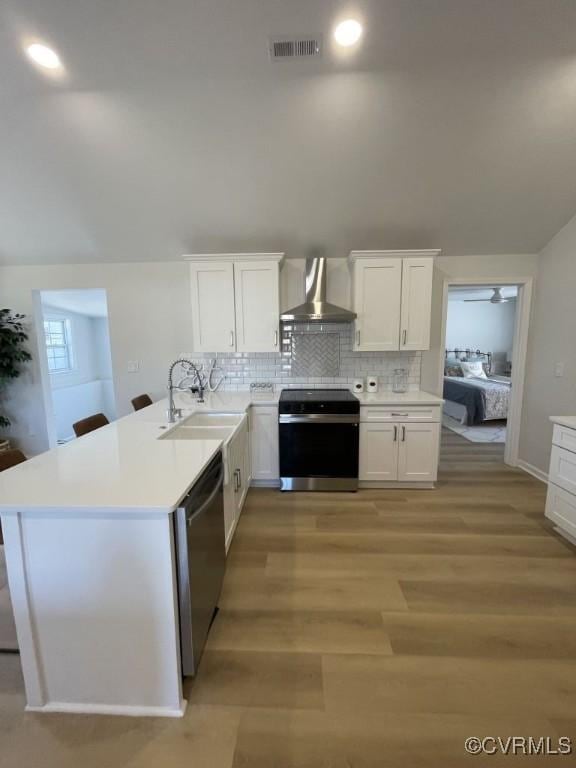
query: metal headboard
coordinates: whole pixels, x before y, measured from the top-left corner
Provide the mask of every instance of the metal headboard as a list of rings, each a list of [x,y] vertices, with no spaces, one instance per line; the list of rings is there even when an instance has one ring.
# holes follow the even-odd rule
[[[449,355],[454,355],[458,361],[464,357],[467,359],[471,357],[477,358],[485,358],[489,373],[492,367],[492,353],[488,352],[483,352],[478,349],[475,350],[471,348],[456,348],[451,350],[445,349],[445,359],[448,360]]]

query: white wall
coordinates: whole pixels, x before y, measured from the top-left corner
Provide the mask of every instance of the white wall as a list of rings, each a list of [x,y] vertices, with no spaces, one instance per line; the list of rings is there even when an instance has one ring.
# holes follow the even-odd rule
[[[530,333],[522,426],[520,440],[520,458],[543,472],[548,472],[552,434],[551,415],[575,415],[576,411],[576,223],[575,216],[550,242],[540,254],[540,272],[536,287],[534,309]],[[555,375],[556,363],[564,363],[564,374],[561,378]]]
[[[147,391],[154,400],[164,396],[169,363],[181,352],[190,349],[191,315],[189,297],[188,266],[182,262],[164,263],[110,264],[0,267],[0,304],[25,313],[31,322],[33,314],[33,291],[44,290],[100,288],[107,290],[115,397],[119,417],[131,412],[130,398]],[[33,328],[30,342],[34,359],[10,389],[5,404],[13,425],[9,433],[26,453],[33,454],[48,448],[46,421],[38,363],[38,351],[36,335]],[[132,373],[127,371],[127,361],[140,361],[139,371]]]
[[[507,359],[511,359],[513,343],[516,302],[512,301],[500,304],[492,304],[488,302],[466,302],[461,299],[449,298],[446,331],[446,349],[465,348],[479,349],[483,352],[490,352],[493,356],[493,373],[503,373],[503,366]]]
[[[445,280],[462,279],[479,280],[487,284],[504,282],[522,277],[535,277],[538,273],[538,254],[504,254],[502,255],[489,255],[440,257],[435,260],[433,283],[430,350],[422,353],[421,384],[422,388],[430,392],[441,395],[444,352],[443,323],[443,293]]]
[[[50,300],[50,291],[42,294],[43,303],[42,307],[44,319],[53,318],[67,320],[70,328],[70,342],[72,353],[72,370],[59,373],[50,373],[49,378],[56,436],[59,441],[73,437],[73,423],[92,414],[102,412],[112,421],[116,416],[116,412],[112,385],[112,373],[108,324],[107,318],[95,318],[75,312],[59,309],[45,302]]]
[[[50,374],[51,389],[55,389],[82,384],[99,378],[98,369],[98,361],[95,354],[93,333],[92,318],[85,315],[67,311],[63,311],[43,302],[43,313],[44,319],[52,318],[68,320],[70,325],[71,346],[73,351],[73,367],[70,371]]]

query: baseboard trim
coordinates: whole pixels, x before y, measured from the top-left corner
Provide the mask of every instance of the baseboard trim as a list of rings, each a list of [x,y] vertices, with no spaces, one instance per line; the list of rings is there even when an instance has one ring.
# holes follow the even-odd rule
[[[519,459],[517,463],[518,468],[522,469],[522,470],[531,475],[543,483],[548,484],[548,474],[544,472],[538,468],[534,466],[529,463]]]
[[[555,525],[553,530],[574,546],[576,546],[576,538],[568,532],[559,526]]]
[[[44,713],[60,713],[139,717],[157,717],[180,718],[184,716],[188,700],[182,699],[180,706],[176,708],[164,707],[155,707],[124,705],[116,705],[58,702],[51,702],[41,706],[35,706],[27,705],[25,709],[29,712]]]
[[[382,481],[360,481],[358,484],[358,490],[369,489],[391,489],[424,490],[435,489],[435,482],[420,482]]]

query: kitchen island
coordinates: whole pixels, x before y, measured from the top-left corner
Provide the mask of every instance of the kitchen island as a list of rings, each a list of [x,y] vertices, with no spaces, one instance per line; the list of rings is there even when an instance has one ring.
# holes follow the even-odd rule
[[[164,400],[0,474],[0,507],[8,575],[29,710],[135,715],[182,716],[185,706],[182,691],[172,512],[219,450],[223,441],[214,439],[177,440],[157,439],[179,425],[167,425]],[[196,404],[190,395],[176,395],[185,420],[197,410],[245,413],[251,403],[248,393],[207,396],[205,405]]]

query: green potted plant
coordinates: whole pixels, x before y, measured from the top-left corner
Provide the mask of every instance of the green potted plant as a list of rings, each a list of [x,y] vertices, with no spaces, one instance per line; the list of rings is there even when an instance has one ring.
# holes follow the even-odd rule
[[[20,376],[22,364],[31,360],[31,354],[24,348],[28,338],[23,322],[25,315],[16,313],[9,309],[0,309],[0,395],[9,383]],[[0,429],[10,427],[10,421],[0,407]],[[0,451],[9,448],[9,442],[0,436]]]

